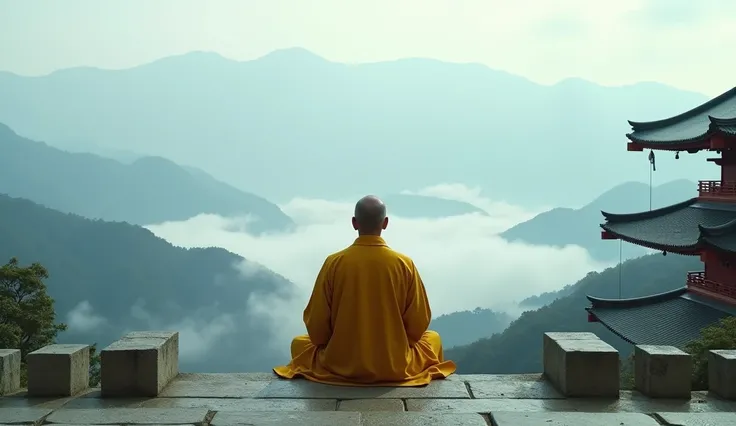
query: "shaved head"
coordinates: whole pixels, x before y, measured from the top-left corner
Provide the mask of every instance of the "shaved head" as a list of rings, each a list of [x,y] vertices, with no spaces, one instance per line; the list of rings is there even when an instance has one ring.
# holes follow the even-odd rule
[[[382,200],[375,196],[370,195],[362,198],[356,203],[353,220],[354,226],[359,232],[370,233],[376,233],[380,234],[387,224],[387,212],[386,207]]]

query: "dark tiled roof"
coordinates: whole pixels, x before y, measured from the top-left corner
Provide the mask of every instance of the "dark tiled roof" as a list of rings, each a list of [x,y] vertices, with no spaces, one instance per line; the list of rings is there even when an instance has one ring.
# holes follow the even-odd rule
[[[632,132],[626,135],[631,141],[653,145],[684,144],[704,141],[714,134],[723,133],[736,136],[736,87],[719,96],[691,110],[670,118],[648,122],[628,122],[632,127]]]
[[[665,293],[640,298],[615,300],[598,298],[587,296],[593,306],[585,309],[599,320],[601,324],[626,341],[632,344],[671,345],[682,349],[690,342],[700,337],[700,330],[717,322],[721,319],[736,314],[736,309],[721,303],[711,301],[691,293],[684,288]]]
[[[607,232],[624,241],[653,249],[691,254],[704,247],[711,247],[724,251],[736,253],[736,205],[722,203],[702,202],[695,198],[684,202],[651,211],[629,214],[615,214],[602,212],[607,222],[600,226]]]

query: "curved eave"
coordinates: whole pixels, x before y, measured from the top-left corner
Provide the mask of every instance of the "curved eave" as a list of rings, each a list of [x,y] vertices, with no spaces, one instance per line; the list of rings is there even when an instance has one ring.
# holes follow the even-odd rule
[[[591,308],[626,308],[649,305],[672,299],[680,296],[686,293],[687,289],[685,286],[674,290],[657,294],[642,297],[625,299],[613,299],[599,298],[594,296],[586,295],[586,297],[592,304]]]
[[[616,239],[636,245],[654,250],[692,256],[699,255],[701,248],[697,242],[687,245],[673,245],[653,243],[653,242],[644,240],[621,234],[612,230],[605,225],[607,224],[600,224],[601,228]]]
[[[602,321],[594,312],[592,312],[593,308],[585,308],[589,315],[596,319],[594,321],[602,325],[611,332],[629,344],[635,345],[637,344],[628,338],[622,333],[611,326],[606,322]]]
[[[696,197],[679,203],[653,210],[643,212],[619,214],[600,211],[608,223],[630,222],[631,221],[649,219],[665,215],[688,207],[697,202],[698,198]]]
[[[651,140],[637,136],[636,133],[630,133],[626,134],[628,139],[643,149],[668,150],[689,151],[693,151],[710,148],[710,136],[709,131],[703,134],[689,139],[665,141]]]
[[[628,122],[631,126],[634,132],[639,131],[657,130],[669,126],[674,125],[683,121],[702,114],[736,96],[736,86],[720,95],[692,109],[678,115],[669,118],[646,122],[638,122],[629,120]]]
[[[730,235],[736,232],[736,219],[718,226],[709,226],[698,225],[699,233],[704,237],[714,237]]]

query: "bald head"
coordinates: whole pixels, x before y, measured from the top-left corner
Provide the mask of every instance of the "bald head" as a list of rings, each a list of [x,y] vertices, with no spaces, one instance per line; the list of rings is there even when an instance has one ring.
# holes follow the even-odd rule
[[[379,233],[387,226],[387,213],[385,204],[376,196],[370,195],[362,198],[356,203],[353,221],[354,228],[362,233]]]

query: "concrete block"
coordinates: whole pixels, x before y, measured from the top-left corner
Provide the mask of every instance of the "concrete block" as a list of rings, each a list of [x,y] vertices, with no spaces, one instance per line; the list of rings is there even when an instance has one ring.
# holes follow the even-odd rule
[[[28,373],[28,396],[72,396],[88,388],[89,380],[89,345],[71,344],[54,344],[42,348],[28,354],[26,358]]]
[[[736,350],[711,350],[708,355],[708,372],[709,390],[714,393],[725,399],[732,400],[736,400]]]
[[[618,351],[591,333],[545,333],[543,339],[543,354],[544,374],[561,393],[568,397],[618,397],[620,384],[619,356]]]
[[[178,375],[179,332],[131,332],[101,351],[101,393],[102,397],[117,396],[139,396],[156,397],[170,381]]]
[[[635,388],[644,395],[655,398],[677,398],[690,399],[691,395],[692,371],[692,356],[672,346],[636,345],[634,355],[634,368]]]
[[[20,350],[16,349],[0,349],[0,396],[9,394],[15,392],[20,388],[21,354]]]

